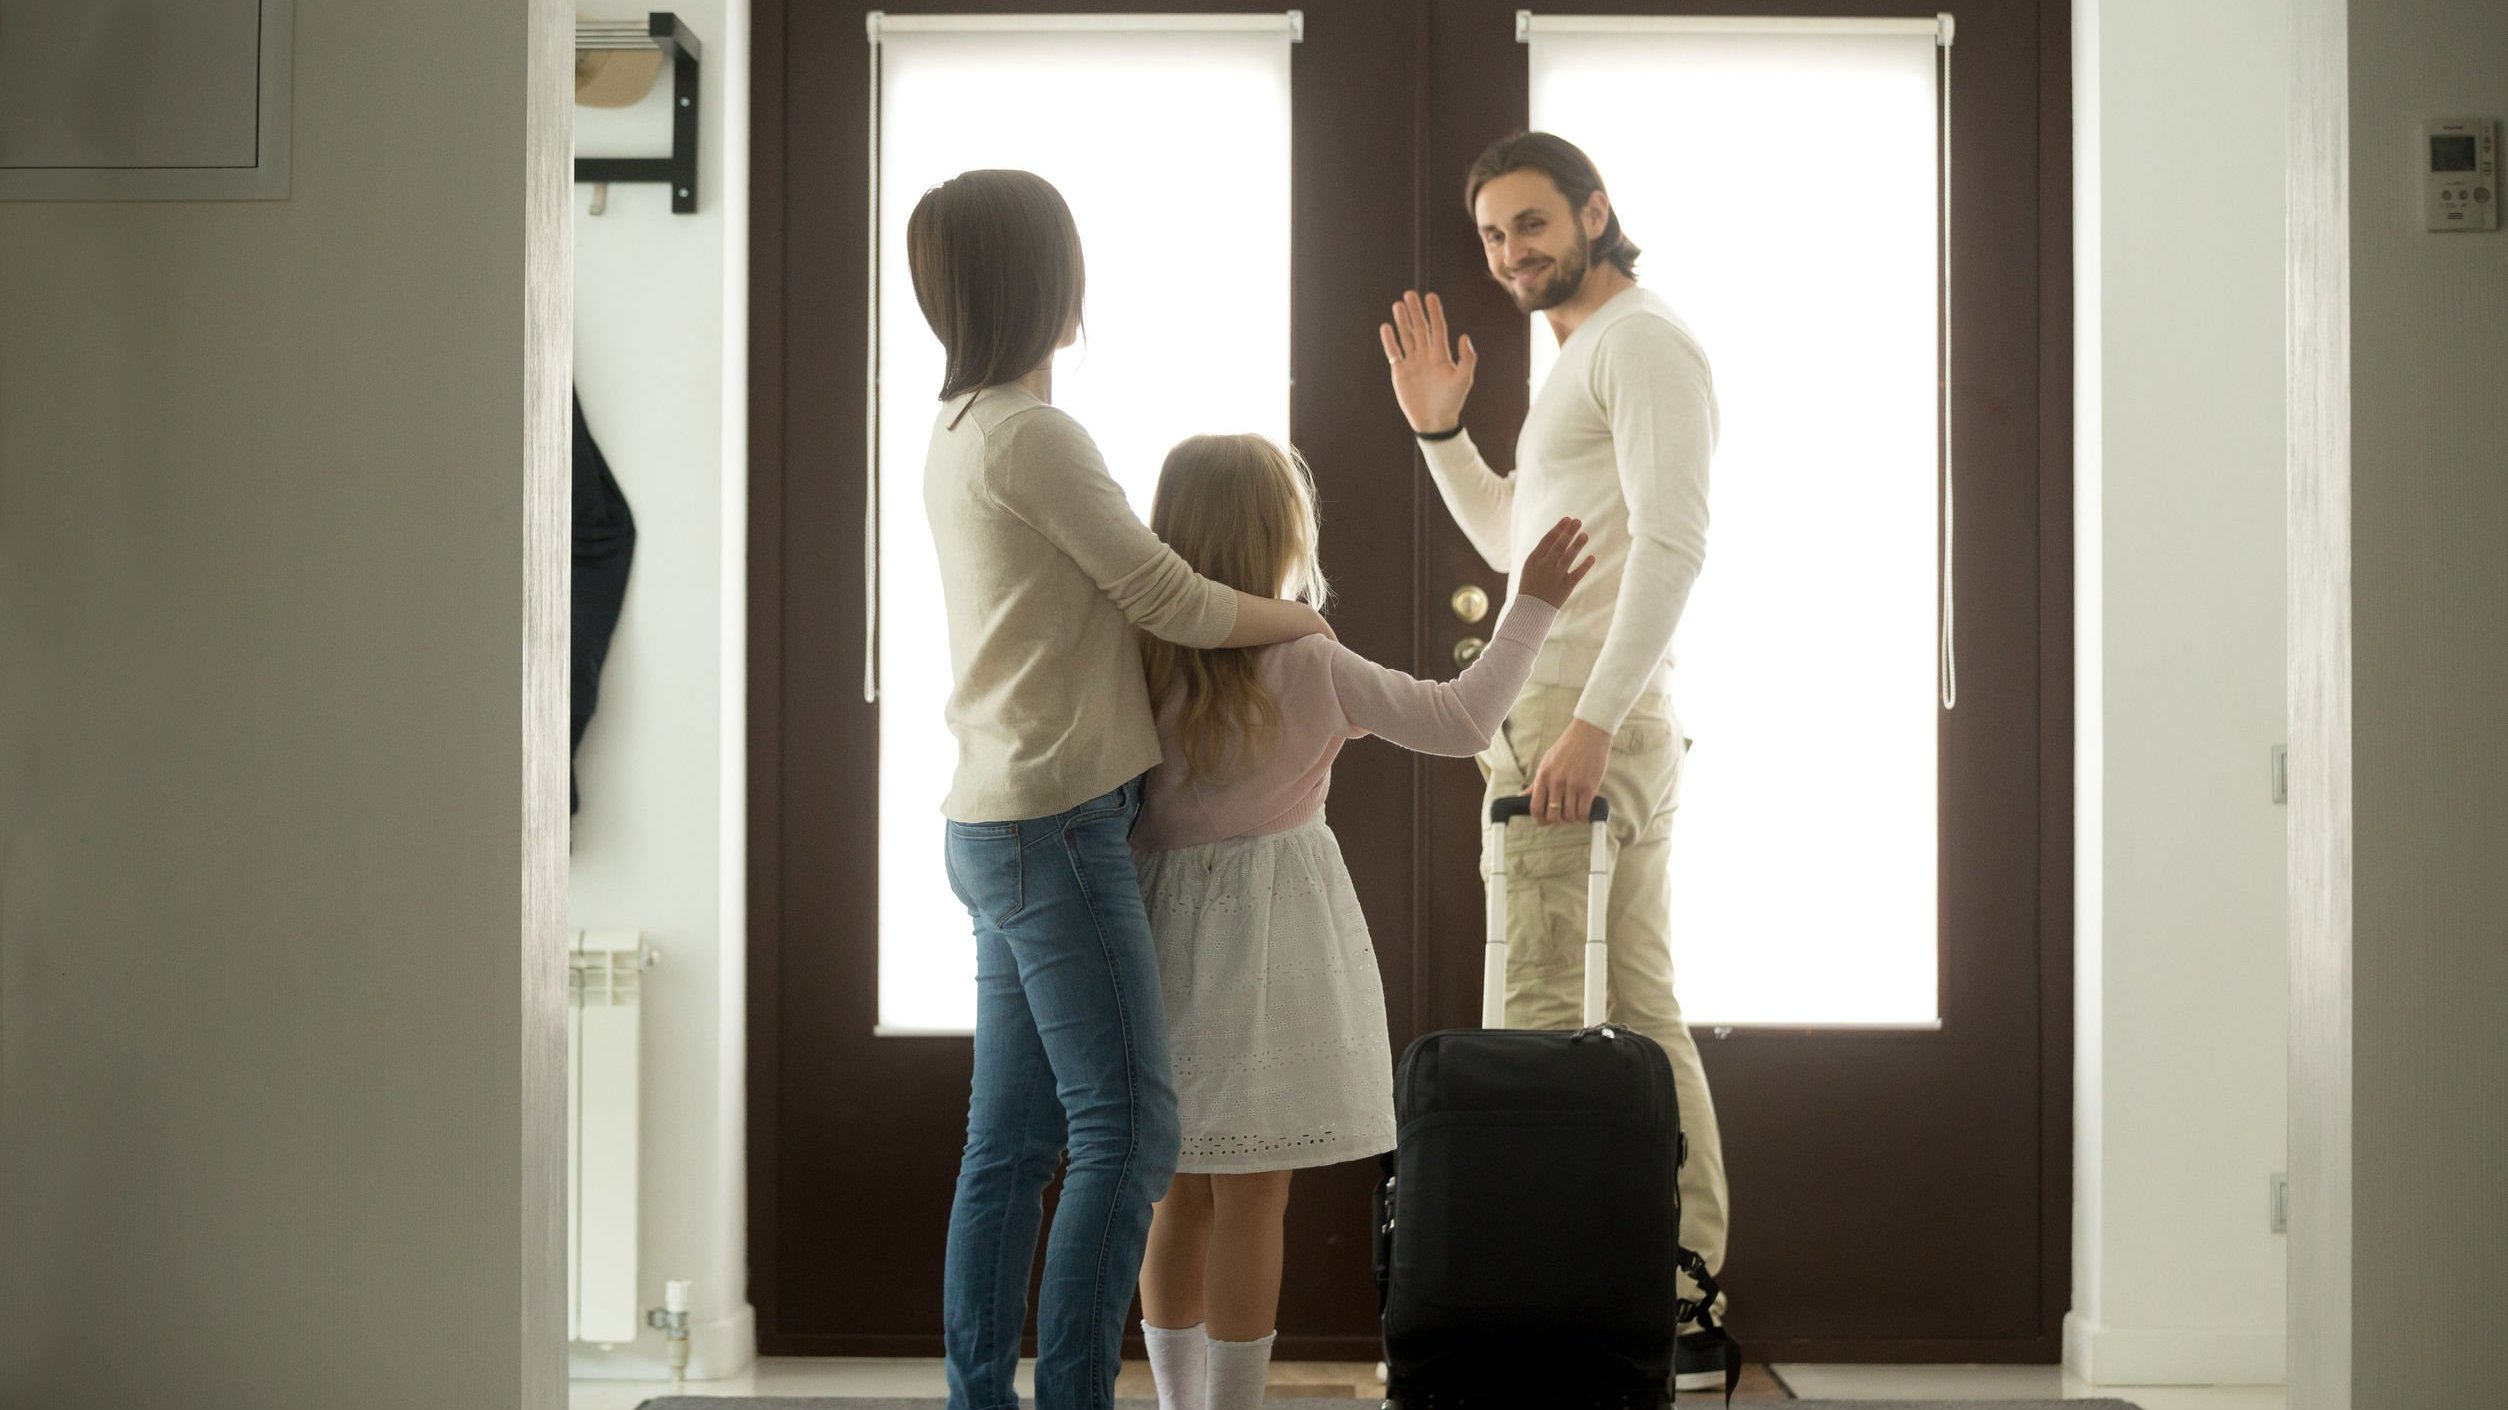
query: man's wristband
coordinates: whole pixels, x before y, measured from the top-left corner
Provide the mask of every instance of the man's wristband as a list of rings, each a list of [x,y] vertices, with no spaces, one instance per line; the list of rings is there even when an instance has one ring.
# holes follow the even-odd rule
[[[1425,432],[1415,432],[1415,438],[1423,442],[1439,442],[1451,439],[1461,434],[1464,427],[1459,423],[1452,428],[1444,431],[1431,433]]]

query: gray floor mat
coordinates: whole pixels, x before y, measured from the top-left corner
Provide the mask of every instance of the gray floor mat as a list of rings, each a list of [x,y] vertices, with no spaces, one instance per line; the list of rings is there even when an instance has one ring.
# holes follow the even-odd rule
[[[946,1402],[940,1399],[811,1397],[799,1398],[673,1397],[647,1400],[638,1410],[793,1410],[945,1410]],[[1798,1410],[2139,1410],[2127,1401],[2110,1400],[1942,1401],[1752,1401],[1751,1405],[1791,1404]],[[1344,1398],[1266,1399],[1265,1410],[1358,1410],[1374,1402]],[[1118,1410],[1156,1410],[1155,1400],[1126,1400],[1118,1402]],[[1684,1397],[1681,1403],[1702,1406],[1720,1403],[1720,1397]]]

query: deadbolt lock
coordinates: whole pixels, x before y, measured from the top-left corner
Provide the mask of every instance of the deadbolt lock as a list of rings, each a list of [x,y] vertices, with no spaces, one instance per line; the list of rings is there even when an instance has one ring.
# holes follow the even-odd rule
[[[1477,584],[1465,584],[1455,590],[1450,599],[1453,612],[1462,622],[1475,624],[1485,619],[1490,609],[1490,600],[1487,591]]]

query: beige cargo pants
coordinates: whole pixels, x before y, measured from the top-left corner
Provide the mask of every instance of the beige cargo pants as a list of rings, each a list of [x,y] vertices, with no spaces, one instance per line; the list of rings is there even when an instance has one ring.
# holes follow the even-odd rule
[[[1728,1196],[1719,1131],[1701,1060],[1675,994],[1669,945],[1670,839],[1685,745],[1664,696],[1652,694],[1640,698],[1616,735],[1601,791],[1612,807],[1608,833],[1615,860],[1607,920],[1609,955],[1607,1017],[1657,1040],[1670,1059],[1690,1155],[1679,1180],[1682,1242],[1699,1253],[1712,1273],[1722,1269],[1727,1240]],[[1591,832],[1586,824],[1544,826],[1522,818],[1508,824],[1509,956],[1506,1021],[1509,1028],[1561,1030],[1582,1027],[1587,862]],[[1580,690],[1536,683],[1526,688],[1480,763],[1487,781],[1486,800],[1525,792],[1539,761],[1572,720]],[[1487,884],[1489,857],[1485,841],[1480,872]],[[1685,1276],[1684,1295],[1696,1295]]]

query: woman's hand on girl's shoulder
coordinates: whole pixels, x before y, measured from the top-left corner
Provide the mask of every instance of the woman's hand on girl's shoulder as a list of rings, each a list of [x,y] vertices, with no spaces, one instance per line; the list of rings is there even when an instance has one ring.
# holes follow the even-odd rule
[[[1578,519],[1564,516],[1549,530],[1527,558],[1518,577],[1519,593],[1544,601],[1555,608],[1561,606],[1597,561],[1590,554],[1577,561],[1590,540]]]

